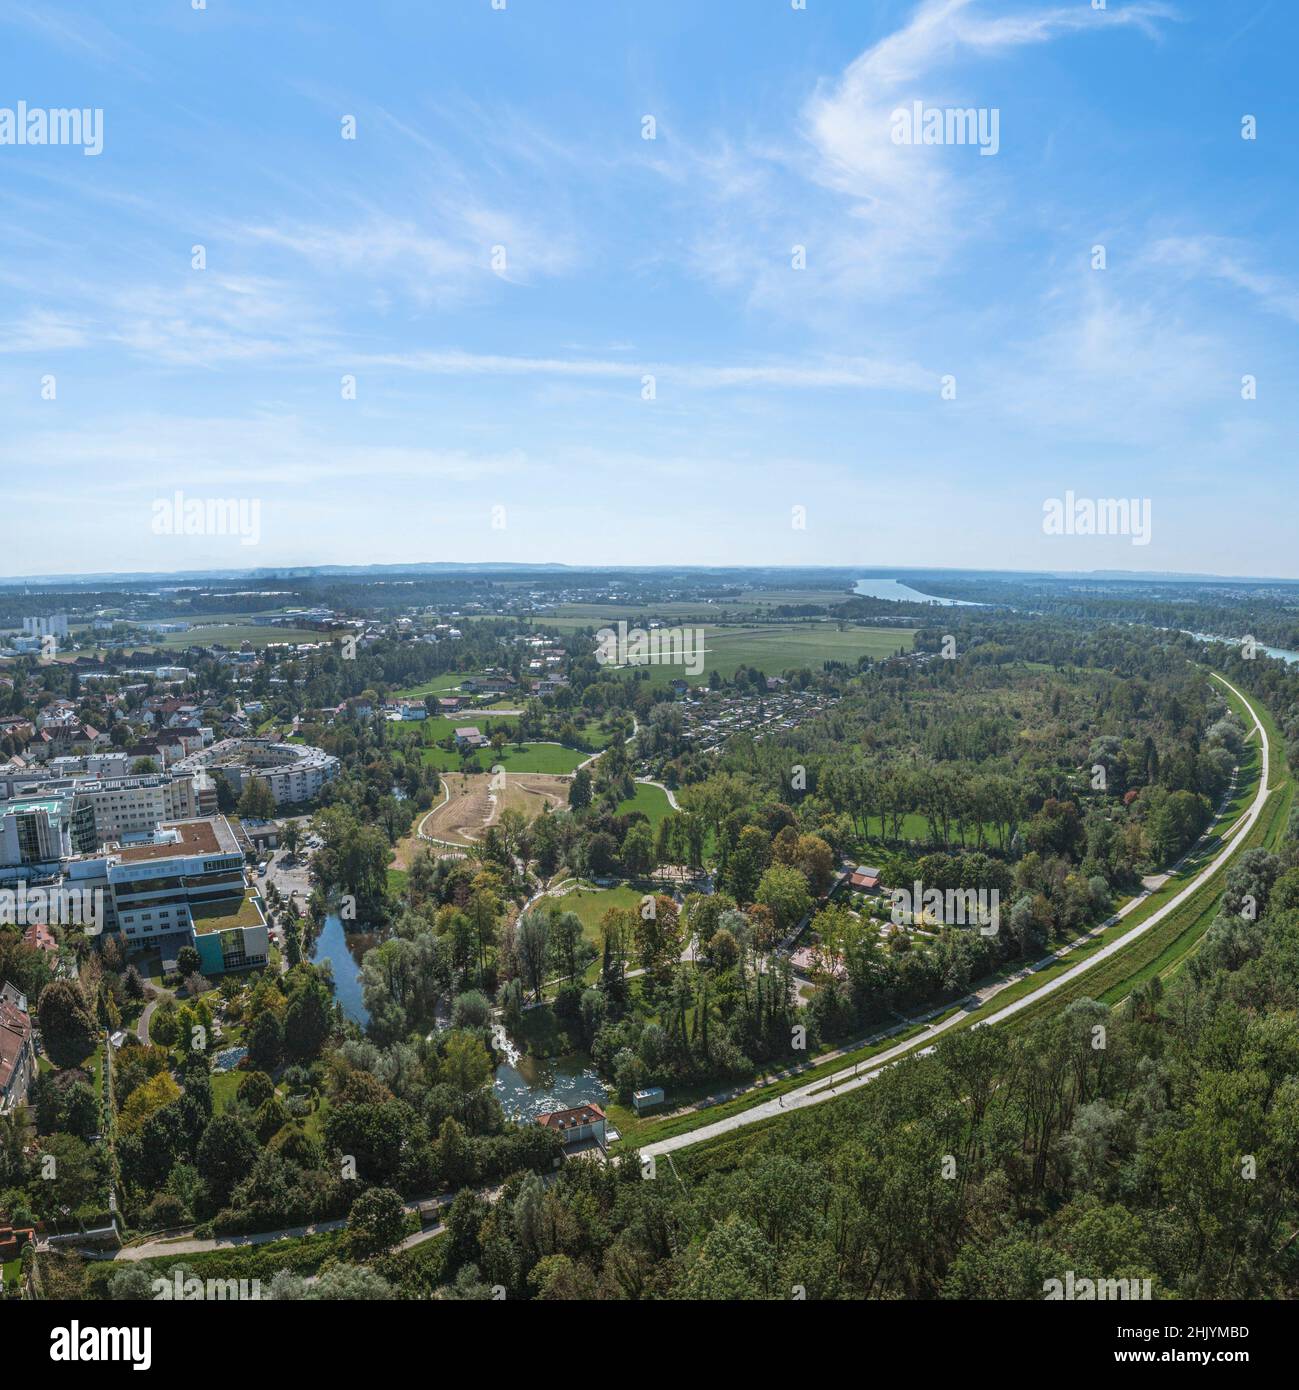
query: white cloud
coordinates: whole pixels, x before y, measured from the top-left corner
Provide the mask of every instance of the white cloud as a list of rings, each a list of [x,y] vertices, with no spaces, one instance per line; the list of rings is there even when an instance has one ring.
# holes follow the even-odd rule
[[[696,182],[707,188],[715,206],[712,223],[692,243],[695,270],[727,290],[746,289],[751,304],[811,318],[842,305],[844,297],[888,298],[916,289],[948,265],[967,240],[995,221],[1005,193],[993,160],[970,158],[971,150],[893,142],[891,114],[919,100],[927,105],[970,107],[969,67],[1023,47],[1075,33],[1134,28],[1151,35],[1174,11],[1156,0],[1094,11],[1084,3],[1020,13],[992,14],[972,0],[925,0],[905,25],[864,50],[838,77],[821,82],[799,111],[797,145],[723,144],[691,161]],[[790,242],[807,246],[808,272],[796,275],[789,268]]]
[[[1257,269],[1249,263],[1247,250],[1240,243],[1232,239],[1207,235],[1164,238],[1154,243],[1147,258],[1151,264],[1181,273],[1188,279],[1215,279],[1247,292],[1266,310],[1299,323],[1299,287],[1292,281]]]
[[[765,385],[795,388],[853,387],[918,391],[936,389],[937,375],[912,364],[862,357],[825,357],[809,360],[716,365],[675,362],[635,362],[595,359],[541,358],[455,351],[388,354],[358,358],[358,366],[389,367],[437,375],[477,376],[500,375],[546,376],[638,381],[644,375],[706,390],[738,386]]]
[[[84,346],[88,340],[86,325],[57,312],[34,309],[0,327],[0,352],[17,353],[42,353]]]

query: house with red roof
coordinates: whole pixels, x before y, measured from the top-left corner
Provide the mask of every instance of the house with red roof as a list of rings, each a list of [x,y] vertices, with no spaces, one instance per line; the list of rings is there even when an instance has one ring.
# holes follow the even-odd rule
[[[0,993],[0,1114],[6,1113],[26,1100],[29,1085],[36,1074],[37,1067],[32,1037],[32,1025],[25,996],[11,984],[6,983]]]
[[[595,1143],[603,1150],[607,1145],[605,1112],[599,1104],[594,1102],[537,1116],[537,1123],[558,1133],[566,1150],[584,1144]]]

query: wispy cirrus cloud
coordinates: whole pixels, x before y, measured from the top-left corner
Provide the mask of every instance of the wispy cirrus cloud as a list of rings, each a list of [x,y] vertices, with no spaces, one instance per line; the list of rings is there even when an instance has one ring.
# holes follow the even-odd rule
[[[1258,268],[1250,248],[1238,239],[1209,235],[1160,238],[1152,244],[1146,258],[1150,265],[1168,270],[1189,280],[1215,280],[1246,292],[1265,310],[1299,323],[1299,286],[1291,279]]]
[[[934,106],[971,107],[970,84],[984,63],[1020,49],[1076,34],[1134,30],[1153,38],[1177,12],[1161,0],[1141,0],[1096,11],[1083,4],[995,14],[976,0],[925,0],[904,25],[867,48],[839,75],[822,81],[804,103],[797,117],[798,142],[722,141],[711,152],[694,155],[692,169],[714,205],[712,224],[693,243],[693,265],[725,289],[745,291],[751,303],[805,317],[847,297],[892,299],[917,288],[946,267],[969,239],[995,223],[1007,194],[986,161],[962,158],[972,152],[934,145],[894,143],[892,113],[917,101]],[[807,247],[808,275],[791,276],[787,248],[792,240]]]
[[[646,374],[687,387],[710,389],[763,385],[802,388],[856,387],[869,389],[918,391],[933,390],[938,376],[912,363],[900,363],[865,357],[818,357],[809,359],[727,364],[695,364],[679,361],[665,362],[583,358],[554,358],[444,351],[362,356],[357,364],[448,376],[542,376],[637,381]]]

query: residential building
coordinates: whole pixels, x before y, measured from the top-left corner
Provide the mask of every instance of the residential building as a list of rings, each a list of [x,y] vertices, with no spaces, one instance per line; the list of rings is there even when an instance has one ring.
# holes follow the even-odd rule
[[[66,612],[43,617],[28,617],[23,619],[22,630],[25,636],[39,638],[49,636],[66,637],[70,634]]]
[[[537,1123],[560,1134],[565,1150],[593,1143],[603,1149],[607,1147],[606,1130],[607,1123],[605,1113],[600,1105],[591,1103],[538,1116]]]
[[[233,738],[219,741],[186,756],[173,765],[173,772],[223,774],[238,795],[247,781],[255,777],[267,782],[278,806],[309,801],[318,796],[324,785],[338,774],[340,764],[337,758],[316,747],[277,742],[273,739]]]
[[[25,996],[7,981],[0,993],[0,1114],[6,1113],[26,1100],[29,1086],[38,1071],[32,1037],[32,1025]]]

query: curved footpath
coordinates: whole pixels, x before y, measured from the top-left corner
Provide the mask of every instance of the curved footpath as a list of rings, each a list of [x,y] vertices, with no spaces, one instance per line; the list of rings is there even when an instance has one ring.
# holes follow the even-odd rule
[[[862,1072],[859,1065],[815,1080],[803,1086],[712,1124],[644,1146],[639,1152],[651,1156],[665,1154],[701,1143],[745,1126],[833,1098],[871,1082],[897,1060],[910,1053],[922,1055],[931,1050],[933,1039],[964,1022],[985,1003],[989,993],[975,1009],[962,1009],[914,1037],[872,1058],[870,1069]],[[1262,755],[1258,792],[1246,813],[1235,824],[1230,843],[1178,893],[1143,922],[1076,965],[972,1026],[989,1026],[1005,1020],[1045,998],[1064,985],[1084,974],[1098,963],[1118,953],[1170,916],[1206,883],[1237,853],[1262,811],[1269,795],[1270,747],[1267,733],[1251,701],[1224,677],[1210,673],[1240,699],[1250,713],[1259,737]],[[1109,922],[1119,921],[1145,902],[1147,895],[1140,895],[1124,906]],[[1005,989],[1014,980],[1008,980],[997,988]]]

